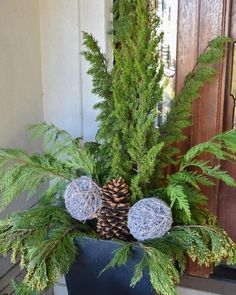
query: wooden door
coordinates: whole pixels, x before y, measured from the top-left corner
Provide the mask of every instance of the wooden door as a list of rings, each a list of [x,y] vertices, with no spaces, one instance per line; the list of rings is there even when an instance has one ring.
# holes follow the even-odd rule
[[[227,0],[179,0],[178,34],[177,71],[177,78],[176,89],[178,93],[183,85],[186,74],[193,68],[197,56],[204,51],[209,41],[219,35],[231,35],[231,18],[233,1]],[[232,107],[233,101],[229,94],[226,97],[225,92],[229,90],[228,82],[231,78],[229,67],[232,51],[229,47],[226,56],[221,64],[218,66],[220,73],[215,79],[213,83],[208,83],[201,92],[200,98],[195,103],[193,107],[193,126],[185,131],[189,138],[182,144],[182,149],[185,150],[191,146],[207,140],[219,133],[232,127]],[[233,196],[235,191],[227,189],[219,182],[216,187],[205,188],[205,193],[209,198],[209,209],[213,212],[219,215],[222,225],[226,225],[236,240],[236,224],[234,230],[229,225],[229,215],[227,221],[222,216],[223,211],[220,206],[227,206],[223,196],[230,195],[228,201],[233,204]],[[222,163],[230,169],[231,174],[236,177],[236,171],[228,164]],[[217,160],[211,158],[212,164],[217,164]],[[234,209],[236,214],[236,203]]]
[[[176,92],[178,93],[184,84],[184,80],[188,72],[192,70],[197,56],[203,52],[209,41],[219,35],[226,35],[236,38],[236,0],[179,0],[178,19],[177,68]],[[233,100],[230,94],[230,86],[232,67],[232,45],[227,47],[227,53],[221,64],[217,66],[220,73],[215,79],[213,83],[207,84],[201,92],[200,98],[194,103],[193,110],[193,126],[185,131],[189,139],[180,145],[183,151],[194,145],[208,140],[215,135],[221,132],[232,128],[233,106]],[[208,206],[211,211],[218,215],[220,223],[229,233],[236,242],[236,189],[229,188],[221,183],[217,183],[216,187],[205,188],[204,193],[208,196],[209,200]],[[195,264],[190,264],[189,273],[193,275],[207,276],[210,270],[197,267]],[[236,168],[229,163],[220,163],[225,170],[226,168],[235,179],[236,177]],[[219,164],[217,160],[208,156],[208,159],[214,164]]]
[[[219,187],[217,203],[217,212],[219,219],[220,223],[228,232],[236,242],[236,188],[230,188],[220,182]],[[236,42],[230,47],[228,54],[228,58],[226,68],[226,76],[225,101],[223,115],[223,130],[227,130],[231,129],[234,121],[234,109],[235,111],[234,99],[236,99],[236,93],[232,91],[232,86],[236,87],[235,83],[232,79],[233,75],[235,81],[236,67]],[[230,25],[230,36],[236,41],[236,0],[233,0],[232,3]],[[236,178],[236,166],[226,161],[223,165],[224,170],[228,170],[233,177]]]

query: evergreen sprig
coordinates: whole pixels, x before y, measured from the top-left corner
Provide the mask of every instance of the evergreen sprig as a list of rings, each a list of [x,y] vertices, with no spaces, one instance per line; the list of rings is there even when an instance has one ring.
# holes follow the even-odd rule
[[[108,265],[106,265],[104,269],[100,272],[100,276],[101,275],[106,271],[110,269],[114,269],[116,267],[120,267],[125,265],[129,259],[131,255],[131,247],[129,243],[122,243],[121,247],[114,251],[114,255],[113,258]]]
[[[209,81],[211,81],[218,72],[214,65],[216,63],[220,62],[224,54],[225,45],[229,42],[233,42],[230,38],[223,36],[219,36],[209,43],[207,48],[203,54],[197,59],[197,63],[194,68],[192,72],[186,77],[185,83],[182,89],[176,98],[172,102],[169,113],[168,112],[166,123],[161,126],[160,131],[163,137],[163,141],[168,144],[171,144],[178,141],[178,142],[185,139],[183,132],[183,128],[191,125],[191,120],[190,116],[192,112],[192,104],[195,99],[199,97],[201,88]]]
[[[79,140],[80,139],[74,139],[69,133],[64,130],[62,130],[57,127],[53,124],[52,124],[45,122],[41,122],[37,124],[32,124],[27,127],[27,129],[31,132],[33,140],[38,139],[39,139],[43,141],[43,146],[44,152],[50,154],[56,158],[60,160],[62,159],[69,160],[70,153],[75,151],[76,150],[80,147]]]
[[[111,177],[123,176],[131,186],[133,203],[137,199],[142,197],[142,190],[149,181],[155,169],[157,157],[163,147],[163,143],[158,139],[159,135],[158,129],[154,128],[154,120],[157,114],[156,108],[157,104],[162,98],[162,89],[159,83],[162,77],[163,69],[158,48],[162,39],[162,34],[156,35],[156,28],[160,21],[153,10],[147,9],[148,6],[146,1],[137,0],[135,4],[129,1],[118,1],[115,5],[114,28],[114,39],[113,50],[115,63],[110,74],[107,67],[108,61],[98,46],[96,40],[89,34],[84,33],[84,42],[87,47],[83,54],[90,63],[91,67],[88,73],[93,77],[93,92],[97,94],[101,97],[101,101],[95,106],[100,111],[98,116],[99,126],[98,139],[101,140],[101,151],[110,151],[106,154],[107,160],[106,162],[111,164]],[[121,29],[122,25],[126,29]],[[131,38],[126,38],[128,34]]]
[[[17,295],[38,295],[40,294],[39,291],[35,290],[33,290],[30,288],[25,284],[21,282],[14,280],[12,280],[11,284],[14,291],[14,294]]]
[[[33,124],[28,126],[28,130],[31,131],[33,140],[38,138],[43,139],[43,144],[44,152],[51,155],[51,156],[59,161],[63,162],[68,167],[77,171],[77,174],[94,176],[94,169],[95,161],[92,155],[87,153],[83,148],[80,142],[79,138],[73,138],[69,133],[64,130],[60,129],[53,124],[42,122],[44,123]]]
[[[52,124],[48,124],[44,122],[43,123],[32,125],[29,128],[33,134],[33,138],[42,138],[44,146],[44,153],[31,155],[25,151],[17,149],[0,149],[0,166],[1,170],[0,177],[0,211],[2,211],[16,198],[23,192],[27,193],[29,197],[33,196],[40,185],[44,183],[50,186],[42,197],[47,198],[57,195],[60,190],[65,188],[65,184],[82,175],[87,175],[93,177],[99,184],[106,177],[106,170],[103,166],[103,162],[99,156],[95,153],[91,153],[89,143],[83,147],[78,140],[73,138],[65,131],[58,128]]]
[[[92,230],[86,225],[73,220],[67,212],[61,207],[46,205],[48,206],[36,207],[24,212],[14,214],[9,218],[0,224],[0,237],[1,241],[0,250],[0,254],[5,256],[11,251],[11,260],[14,264],[18,255],[20,258],[20,266],[26,269],[27,273],[23,282],[28,288],[35,289],[40,291],[51,287],[59,277],[68,271],[70,266],[75,259],[77,251],[74,245],[74,238],[86,236],[96,237]]]
[[[156,248],[147,246],[144,246],[145,253],[147,262],[147,266],[149,270],[149,274],[151,283],[155,291],[161,294],[166,295],[172,295],[178,294],[177,290],[176,290],[175,286],[179,281],[179,274],[177,270],[174,265],[174,258],[167,255]],[[165,265],[165,267],[162,266]]]
[[[151,282],[153,287],[158,294],[165,295],[177,295],[178,293],[175,286],[179,281],[180,275],[185,271],[187,255],[194,261],[198,261],[199,264],[208,266],[212,264],[217,265],[225,258],[229,264],[234,264],[236,261],[236,247],[234,242],[229,237],[225,231],[214,225],[191,225],[189,226],[174,226],[168,234],[161,238],[149,241],[143,243],[143,254],[139,263],[135,266],[135,270],[130,284],[132,288],[142,279],[144,269],[148,269]],[[134,243],[129,244],[127,243],[119,248],[107,268],[116,267],[126,264],[130,258],[132,260],[132,249],[137,245]]]
[[[112,75],[109,69],[109,62],[106,56],[102,53],[98,43],[91,34],[84,32],[83,37],[85,49],[82,53],[86,60],[90,63],[90,67],[88,72],[92,77],[93,87],[92,92],[100,97],[102,99],[94,105],[94,108],[99,110],[99,113],[97,117],[97,121],[99,122],[99,129],[97,135],[97,140],[104,140],[102,147],[101,147],[104,157],[106,157],[106,162],[109,162],[109,149],[111,145],[115,130],[114,125],[114,102],[112,86]]]
[[[164,35],[156,30],[161,21],[148,0],[118,0],[114,6],[114,21],[113,42],[114,64],[110,70],[107,56],[102,53],[98,43],[92,35],[87,33],[83,34],[85,48],[83,55],[90,64],[89,72],[93,81],[93,92],[101,98],[94,107],[100,111],[98,116],[99,130],[97,136],[98,143],[88,143],[82,144],[78,138],[74,138],[67,132],[47,123],[33,124],[29,128],[35,138],[41,138],[43,142],[43,153],[31,155],[24,151],[16,149],[0,149],[0,210],[4,210],[21,192],[28,192],[31,196],[42,183],[47,184],[36,206],[28,211],[13,214],[8,218],[0,222],[0,254],[5,255],[11,253],[11,261],[16,263],[16,257],[20,257],[20,264],[27,272],[22,285],[16,283],[15,288],[26,295],[29,289],[43,291],[53,285],[57,278],[67,272],[76,255],[76,247],[73,242],[76,237],[94,236],[94,232],[87,223],[83,224],[71,218],[64,208],[63,194],[69,182],[82,175],[89,175],[101,186],[112,178],[122,176],[129,185],[133,204],[140,198],[157,195],[169,204],[173,212],[174,226],[164,237],[138,244],[144,249],[142,258],[135,268],[131,286],[135,286],[142,278],[144,268],[148,269],[151,282],[156,292],[162,295],[176,295],[175,285],[186,268],[186,255],[201,265],[219,264],[223,258],[232,264],[236,262],[236,251],[235,244],[224,230],[218,227],[216,217],[202,207],[207,201],[201,190],[201,186],[213,186],[218,179],[230,186],[236,186],[236,182],[226,171],[222,171],[220,165],[214,165],[209,161],[200,159],[202,154],[207,153],[216,157],[217,161],[235,161],[236,143],[236,130],[218,135],[206,142],[194,146],[183,155],[172,144],[185,139],[183,129],[191,124],[190,118],[193,101],[199,96],[201,88],[217,74],[215,63],[219,63],[223,56],[226,43],[230,42],[229,38],[220,36],[210,42],[204,53],[198,58],[195,66],[186,79],[184,87],[173,101],[165,123],[157,129],[154,122],[158,114],[158,104],[162,103],[162,85],[163,67],[159,49]],[[132,255],[132,250],[138,243],[121,243],[121,248],[116,251],[113,259],[104,270],[124,265]],[[171,164],[176,166],[175,172],[167,176],[164,168]]]
[[[208,153],[220,160],[235,160],[236,144],[236,130],[231,130],[231,131],[220,134],[207,141],[192,147],[179,159],[179,171],[168,176],[167,177],[167,186],[161,190],[162,195],[170,204],[174,211],[178,216],[178,220],[182,218],[181,222],[188,223],[194,223],[192,216],[192,211],[198,210],[199,205],[201,205],[208,199],[201,193],[201,186],[210,186],[215,185],[214,180],[219,180],[225,182],[227,186],[236,187],[236,180],[228,174],[228,172],[222,170],[220,165],[213,166],[209,161],[200,159],[199,156],[205,153]],[[198,168],[195,172],[189,169]],[[178,214],[182,211],[182,217]]]
[[[40,184],[45,183],[53,179],[62,180],[73,180],[76,176],[76,172],[71,169],[48,154],[44,154],[40,155],[38,154],[30,155],[26,152],[21,150],[13,149],[0,149],[0,164],[1,168],[0,181],[0,191],[1,195],[0,204],[0,211],[4,210],[19,194],[23,192],[27,192],[30,197],[35,193],[38,188]]]
[[[234,129],[227,132],[215,136],[208,141],[194,146],[188,150],[182,158],[181,161],[180,166],[180,170],[183,170],[190,166],[191,166],[192,162],[200,155],[204,153],[209,153],[215,156],[217,159],[222,160],[234,160],[236,159],[235,155],[236,151],[236,132]]]
[[[173,156],[179,152],[179,150],[171,146],[173,143],[182,141],[186,139],[183,129],[191,125],[192,104],[200,95],[200,91],[206,83],[212,81],[218,72],[218,71],[214,64],[219,63],[224,55],[224,51],[227,43],[232,42],[232,40],[225,36],[220,36],[209,42],[208,46],[204,52],[198,57],[197,62],[194,68],[187,76],[183,87],[177,97],[171,101],[170,110],[167,116],[166,122],[160,127],[160,131],[165,147],[159,155],[163,159],[162,163],[167,166],[173,163]]]
[[[99,47],[97,42],[91,34],[84,33],[84,43],[87,48],[83,53],[85,57],[90,63],[89,73],[93,79],[93,92],[99,95],[101,99],[96,106],[99,110],[98,120],[99,124],[98,138],[101,142],[100,149],[107,158],[106,164],[111,166],[110,177],[123,176],[131,187],[132,203],[162,184],[164,176],[164,168],[171,164],[178,164],[173,157],[180,151],[171,144],[185,139],[183,129],[191,124],[190,116],[192,111],[192,102],[199,97],[201,88],[218,73],[214,64],[220,62],[224,54],[225,44],[231,41],[229,37],[220,36],[210,42],[204,53],[200,55],[194,68],[187,77],[183,88],[177,97],[173,100],[165,123],[158,130],[154,125],[154,120],[157,115],[157,106],[162,100],[162,88],[160,84],[163,74],[163,66],[161,61],[159,48],[162,40],[162,33],[157,33],[156,29],[159,25],[160,20],[147,0],[123,1],[115,1],[114,10],[113,54],[115,62],[111,71],[108,70],[108,60]],[[212,175],[226,180],[226,176],[216,168],[207,172]],[[219,147],[215,156],[219,157],[223,152]]]

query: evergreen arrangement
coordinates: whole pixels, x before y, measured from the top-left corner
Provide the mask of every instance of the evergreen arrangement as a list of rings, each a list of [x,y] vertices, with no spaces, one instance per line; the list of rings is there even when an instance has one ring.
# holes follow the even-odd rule
[[[218,135],[206,142],[196,145],[183,154],[173,144],[185,139],[183,129],[191,124],[192,102],[199,97],[202,86],[213,79],[217,73],[214,64],[220,62],[227,42],[232,42],[228,37],[220,36],[210,42],[204,53],[199,56],[192,72],[187,76],[183,89],[173,101],[165,122],[157,128],[153,122],[158,114],[157,107],[162,101],[162,93],[161,80],[163,76],[163,67],[159,50],[163,35],[156,32],[160,22],[149,0],[115,0],[113,42],[114,66],[109,70],[108,61],[93,36],[87,33],[83,33],[85,49],[83,55],[90,64],[89,74],[93,77],[93,92],[101,98],[95,106],[99,111],[98,117],[99,129],[96,142],[82,143],[54,125],[45,123],[31,125],[29,129],[35,138],[43,138],[44,153],[29,155],[26,151],[15,149],[0,149],[0,210],[2,211],[24,191],[31,197],[43,183],[44,190],[36,206],[26,211],[14,213],[0,222],[0,255],[11,255],[11,261],[20,265],[26,272],[23,284],[13,283],[17,294],[36,294],[52,286],[58,277],[66,273],[75,259],[78,252],[73,240],[78,237],[107,238],[119,238],[123,240],[119,249],[106,269],[124,265],[132,255],[132,247],[138,243],[143,249],[143,256],[140,262],[136,265],[130,285],[134,286],[142,279],[143,269],[148,268],[152,285],[158,294],[165,295],[178,294],[175,287],[185,270],[187,256],[200,265],[217,265],[223,260],[230,264],[236,263],[236,246],[225,231],[217,224],[217,218],[205,209],[207,198],[202,192],[202,186],[214,186],[216,181],[220,180],[231,186],[236,186],[236,182],[220,165],[212,166],[210,162],[198,157],[204,153],[211,154],[221,161],[225,160],[236,161],[236,131],[232,130]],[[126,224],[128,208],[141,199],[149,197],[157,197],[165,201],[172,210],[173,220],[172,228],[164,236],[151,240],[140,242],[130,237]],[[85,175],[91,177],[103,190],[103,199],[110,207],[101,213],[97,231],[92,222],[81,222],[72,218],[65,207],[63,195],[67,186],[75,179]],[[168,175],[166,167],[175,165],[174,173]],[[125,210],[115,210],[125,205]],[[119,225],[117,230],[116,219]]]

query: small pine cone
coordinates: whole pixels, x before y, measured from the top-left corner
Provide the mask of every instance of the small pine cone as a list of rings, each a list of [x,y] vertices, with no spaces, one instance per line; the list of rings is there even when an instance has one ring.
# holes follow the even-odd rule
[[[130,207],[129,200],[130,198],[128,185],[124,181],[121,177],[118,179],[114,179],[106,185],[103,188],[102,202],[103,202],[99,217],[98,218],[97,227],[97,231],[102,239],[116,239],[128,240],[132,239],[127,226],[127,222],[128,212]]]

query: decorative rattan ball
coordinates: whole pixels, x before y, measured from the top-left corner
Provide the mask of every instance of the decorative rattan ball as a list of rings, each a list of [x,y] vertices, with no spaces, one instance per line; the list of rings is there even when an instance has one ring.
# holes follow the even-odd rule
[[[86,176],[83,176],[77,179],[76,179],[70,183],[66,189],[64,196],[65,201],[65,205],[68,211],[72,217],[78,220],[83,221],[97,217],[97,215],[101,207],[102,203],[101,194],[102,196],[102,190],[91,178]]]
[[[143,241],[151,239],[159,238],[166,234],[170,229],[173,221],[172,214],[171,210],[166,203],[155,197],[150,198],[146,198],[139,201],[132,206],[129,211],[128,216],[128,227],[132,235],[139,241]]]

